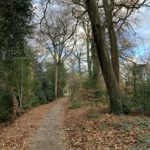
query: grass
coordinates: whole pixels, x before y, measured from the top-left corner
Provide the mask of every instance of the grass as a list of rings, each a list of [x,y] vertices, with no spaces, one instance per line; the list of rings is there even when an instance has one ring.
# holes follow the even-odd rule
[[[130,148],[130,150],[149,150],[149,149],[145,144],[144,146],[138,147],[135,146],[135,147]]]
[[[99,118],[99,113],[95,110],[91,108],[88,112],[87,111],[86,117],[89,121],[91,119],[95,119]]]
[[[147,135],[139,135],[137,138],[137,145],[134,146],[129,149],[132,150],[149,150],[150,148],[150,134],[145,134]]]
[[[137,142],[140,143],[144,143],[149,145],[150,147],[150,134],[145,134],[147,135],[141,135],[137,137]]]
[[[105,122],[102,122],[96,127],[100,130],[107,130],[105,129],[109,128],[110,124],[109,126],[108,122],[104,121]]]
[[[123,122],[114,123],[113,122],[112,127],[117,130],[118,129],[124,130],[126,132],[130,132],[132,129],[132,124],[131,123],[127,121],[123,121]]]
[[[75,109],[83,107],[82,106],[82,105],[81,101],[75,101],[70,104],[69,109]]]

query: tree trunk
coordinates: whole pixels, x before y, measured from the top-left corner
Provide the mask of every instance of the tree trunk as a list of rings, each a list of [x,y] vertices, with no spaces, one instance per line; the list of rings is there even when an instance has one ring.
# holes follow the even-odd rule
[[[121,92],[119,88],[119,86],[115,76],[111,62],[109,56],[107,49],[106,51],[105,43],[105,39],[102,27],[101,26],[101,22],[99,13],[98,8],[96,1],[97,0],[86,0],[86,4],[89,16],[91,22],[94,39],[96,45],[98,56],[100,63],[102,71],[106,85],[108,92],[110,100],[110,108],[112,113],[117,114],[122,114],[123,112],[122,105],[121,100],[122,102],[122,97]]]
[[[17,118],[16,117],[21,115],[21,110],[20,110],[18,102],[16,96],[16,94],[13,90],[11,91],[12,93],[13,107],[13,119]]]
[[[80,56],[76,59],[78,59],[78,67],[80,78],[81,76],[81,60]]]
[[[86,41],[87,55],[87,63],[88,69],[89,79],[91,79],[92,72],[91,69],[91,64],[90,51],[90,37],[91,39],[90,35],[91,31],[90,30],[90,24],[88,23],[86,24],[83,19],[82,23],[84,32],[85,32],[86,37]]]
[[[96,89],[100,86],[98,86],[99,82],[98,83],[99,79],[100,69],[99,62],[96,49],[95,45],[93,42],[94,45],[91,51],[92,51],[92,69],[93,67],[92,72],[92,79],[91,77],[92,83],[92,88]]]
[[[118,83],[119,83],[119,63],[118,48],[117,39],[115,31],[113,24],[112,11],[112,7],[114,6],[110,4],[109,5],[108,0],[103,0],[103,3],[105,12],[107,27],[110,41],[110,45],[111,59],[114,72]]]
[[[62,76],[62,72],[63,68],[62,69],[63,65],[62,62],[59,60],[57,64],[59,65],[57,65],[58,71],[57,70],[58,74],[57,85],[57,96],[58,98],[63,96],[62,82],[62,78],[65,78]]]
[[[55,67],[54,65],[55,69],[55,99],[58,98],[58,51],[56,46],[54,45],[56,44],[53,44],[54,50],[54,63]]]
[[[23,74],[24,76],[24,71],[23,64],[22,63],[23,63],[21,59],[21,82],[20,92],[20,96],[19,100],[20,102],[20,106],[21,112],[24,112],[23,107],[23,81],[24,77]]]
[[[91,65],[90,52],[90,36],[89,32],[91,31],[87,30],[88,34],[87,32],[87,38],[86,36],[87,40],[86,39],[87,47],[87,60],[88,68],[89,78],[91,78],[91,73],[92,75],[91,70]]]
[[[57,93],[58,95],[58,64],[56,59],[55,61],[55,97],[56,99],[58,97]]]

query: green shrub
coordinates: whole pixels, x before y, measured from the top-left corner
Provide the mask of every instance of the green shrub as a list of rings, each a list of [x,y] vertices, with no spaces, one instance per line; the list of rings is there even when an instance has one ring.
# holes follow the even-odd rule
[[[129,115],[127,114],[131,113],[134,106],[134,104],[132,100],[130,99],[123,99],[123,108],[124,114]]]
[[[46,104],[48,102],[46,98],[46,96],[42,88],[41,88],[37,90],[36,95],[38,99],[39,104]]]
[[[143,82],[144,83],[138,85],[136,89],[136,93],[134,93],[133,100],[134,105],[134,109],[138,111],[140,113],[146,115],[150,115],[150,81],[147,81]]]
[[[44,91],[47,101],[51,101],[54,100],[55,97],[54,92],[55,94],[54,89],[54,84],[50,82],[49,83],[47,88],[44,88]]]
[[[11,95],[8,91],[4,90],[0,90],[0,120],[1,122],[6,121],[11,118],[12,112],[12,105],[13,107],[12,96]]]
[[[127,95],[123,102],[123,107],[125,114],[127,114],[131,112],[135,112],[145,115],[150,115],[150,81],[148,80],[146,81],[142,81],[138,83],[135,84],[137,85],[132,87],[134,87],[133,92]]]
[[[40,103],[37,96],[33,95],[29,96],[28,96],[26,104],[25,102],[23,107],[25,108],[23,109],[29,109],[37,106],[41,104]]]
[[[40,104],[43,104],[48,103],[48,102],[53,100],[54,98],[54,83],[48,80],[50,79],[46,78],[43,74],[43,77],[40,78],[41,86],[37,89],[36,94],[37,98],[38,97]]]
[[[82,106],[82,105],[80,101],[74,101],[74,103],[73,101],[69,107],[69,109],[74,109],[83,107]]]

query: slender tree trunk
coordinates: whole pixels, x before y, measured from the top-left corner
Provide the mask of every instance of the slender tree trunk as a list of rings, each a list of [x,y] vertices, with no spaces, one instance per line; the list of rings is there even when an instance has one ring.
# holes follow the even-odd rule
[[[79,55],[77,58],[78,62],[78,67],[80,77],[81,75],[81,59]]]
[[[113,24],[112,9],[113,5],[108,3],[108,0],[103,0],[103,3],[105,11],[106,20],[108,32],[110,41],[110,46],[111,58],[112,64],[116,78],[118,83],[119,83],[119,62],[118,49],[117,38]]]
[[[58,95],[58,64],[56,59],[55,61],[55,97],[56,99],[58,97],[57,93]]]
[[[17,116],[18,114],[20,117],[21,113],[20,109],[16,96],[16,94],[13,90],[11,91],[12,93],[13,107],[13,118],[15,119]]]
[[[25,111],[23,109],[23,81],[24,75],[23,77],[24,73],[23,64],[22,63],[23,63],[21,59],[21,81],[20,95],[19,102],[20,100],[20,106],[21,112]]]
[[[53,42],[54,52],[54,58],[55,72],[55,99],[58,98],[58,51],[57,47]]]
[[[100,70],[99,62],[97,54],[96,47],[94,46],[91,51],[92,51],[92,69],[93,67],[92,72],[92,79],[91,77],[92,83],[92,87],[95,89],[99,88],[98,87],[99,81],[98,83],[99,78]]]
[[[21,78],[20,79],[17,77],[17,73],[15,70],[14,75],[16,82],[16,91],[16,92],[12,91],[12,95],[14,104],[15,107],[13,108],[20,107],[15,110],[18,110],[20,108],[19,113],[23,112],[22,95],[23,96],[22,94],[23,90],[23,70],[22,66],[23,68],[22,63],[21,61],[20,63],[21,67],[20,65],[21,73]],[[16,97],[16,96],[16,93],[17,91],[17,96],[18,96],[18,101]],[[15,63],[17,63],[16,61]],[[20,82],[18,81],[20,80]]]
[[[91,79],[92,72],[91,68],[92,70],[91,65],[90,51],[90,37],[91,39],[90,34],[91,31],[90,30],[90,24],[88,23],[86,24],[83,19],[82,23],[84,32],[85,32],[86,37],[86,41],[87,55],[87,63],[88,69],[89,79]]]
[[[106,85],[108,92],[110,100],[110,102],[111,112],[115,114],[122,114],[123,112],[122,105],[121,100],[122,102],[122,97],[121,92],[119,88],[119,86],[115,76],[111,62],[109,56],[107,49],[106,51],[105,43],[105,39],[102,27],[101,26],[101,22],[99,13],[98,8],[96,1],[97,0],[86,0],[86,4],[89,16],[91,22],[94,39],[96,45],[98,56],[100,63],[102,71]]]
[[[88,36],[90,36],[88,32],[87,35],[87,41],[86,39],[87,47],[87,60],[88,68],[89,78],[91,78],[91,73],[92,75],[91,69],[91,65],[90,52],[90,37]],[[89,33],[89,30],[88,31]]]
[[[65,77],[62,76],[63,66],[63,65],[60,59],[59,58],[57,65],[58,63],[57,68],[57,70],[58,74],[57,72],[58,76],[57,79],[58,77],[57,82],[57,97],[62,97],[63,96],[62,83],[62,79]]]

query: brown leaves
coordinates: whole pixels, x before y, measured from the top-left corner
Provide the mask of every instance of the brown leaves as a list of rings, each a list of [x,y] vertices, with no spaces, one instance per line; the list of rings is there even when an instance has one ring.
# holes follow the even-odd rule
[[[140,146],[141,143],[137,140],[137,137],[142,134],[143,136],[145,132],[149,132],[150,127],[149,129],[146,123],[143,127],[143,122],[146,118],[131,116],[116,116],[109,114],[99,113],[99,118],[97,119],[93,119],[89,120],[85,117],[88,110],[87,108],[79,108],[81,109],[70,110],[66,112],[66,118],[65,123],[67,130],[66,130],[68,134],[68,142],[70,147],[69,150],[105,150],[109,149],[120,150],[126,150],[136,146],[136,147]],[[150,123],[150,120],[148,120],[148,123]],[[140,121],[142,123],[139,123],[139,119]]]
[[[87,106],[79,109],[73,109],[75,110],[70,109],[65,112],[64,125],[65,123],[65,129],[67,133],[67,141],[69,146],[69,150],[126,150],[132,147],[150,147],[150,119],[146,117],[126,116],[115,116],[110,114],[104,113],[104,111],[94,111],[96,106],[93,107],[93,114],[96,113],[93,118],[87,118],[87,114],[92,113],[91,109]],[[0,131],[0,150],[24,150],[27,148],[28,142],[40,124],[41,120],[55,103],[51,104],[43,105],[33,109],[25,113],[12,124],[6,127],[1,126]],[[106,109],[106,107],[98,106],[98,109]],[[94,118],[96,114],[98,117]]]
[[[38,127],[40,123],[40,122],[45,115],[49,110],[51,108],[51,104],[46,104],[48,105],[43,105],[32,109],[24,114],[13,123],[10,125],[6,127],[4,127],[4,126],[0,128],[0,150],[25,150],[28,143],[29,139],[34,133]]]

